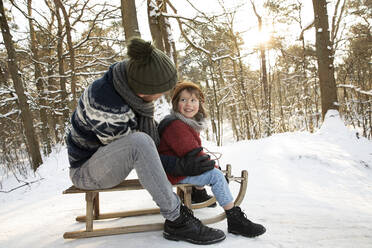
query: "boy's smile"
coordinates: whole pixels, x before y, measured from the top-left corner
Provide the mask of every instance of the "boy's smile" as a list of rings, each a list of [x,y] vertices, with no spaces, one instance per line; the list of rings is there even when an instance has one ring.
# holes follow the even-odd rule
[[[178,111],[184,116],[188,118],[192,118],[198,113],[199,109],[199,101],[197,97],[194,93],[190,94],[187,90],[183,90],[180,94],[180,96],[178,104]]]

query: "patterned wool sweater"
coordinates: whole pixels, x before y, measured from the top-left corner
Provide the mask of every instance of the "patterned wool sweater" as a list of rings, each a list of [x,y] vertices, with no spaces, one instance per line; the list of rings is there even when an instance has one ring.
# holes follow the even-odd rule
[[[106,145],[117,139],[138,129],[137,124],[137,118],[135,113],[120,95],[115,91],[113,83],[113,64],[106,73],[99,79],[95,81],[84,91],[79,100],[78,106],[72,115],[71,122],[71,126],[67,134],[66,140],[70,165],[73,168],[79,167],[85,162],[97,151],[99,147]]]

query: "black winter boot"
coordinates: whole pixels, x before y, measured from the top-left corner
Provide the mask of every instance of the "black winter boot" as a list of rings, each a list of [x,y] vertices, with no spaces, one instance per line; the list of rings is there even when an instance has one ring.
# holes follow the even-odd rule
[[[246,215],[242,211],[240,207],[235,206],[231,209],[225,211],[226,213],[228,225],[228,232],[235,234],[241,235],[247,237],[251,237],[249,238],[255,237],[261,235],[266,232],[266,231],[265,227],[259,224],[254,223],[247,219]]]
[[[176,220],[172,221],[166,220],[164,226],[164,230],[163,234],[164,238],[177,241],[181,240],[196,244],[203,244],[203,245],[216,243],[221,241],[225,239],[225,235],[223,231],[216,229],[210,228],[202,224],[200,220],[193,216],[193,212],[185,206],[181,205],[180,216]]]
[[[201,203],[206,201],[212,198],[214,197],[209,195],[208,195],[206,190],[205,189],[199,190],[195,187],[192,187],[192,191],[191,198],[192,203]],[[214,203],[208,206],[209,207],[215,207],[218,205],[215,202]]]

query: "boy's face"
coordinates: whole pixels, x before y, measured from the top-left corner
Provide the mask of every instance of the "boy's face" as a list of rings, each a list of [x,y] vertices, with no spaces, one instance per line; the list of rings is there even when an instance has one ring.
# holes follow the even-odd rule
[[[137,95],[143,99],[143,100],[147,102],[151,102],[156,100],[164,94],[165,92],[163,93],[153,94],[153,95],[137,94]]]
[[[179,112],[184,116],[187,118],[192,118],[198,113],[199,109],[199,100],[195,94],[193,93],[188,92],[187,90],[183,90],[180,94],[179,100],[178,103],[178,112]]]

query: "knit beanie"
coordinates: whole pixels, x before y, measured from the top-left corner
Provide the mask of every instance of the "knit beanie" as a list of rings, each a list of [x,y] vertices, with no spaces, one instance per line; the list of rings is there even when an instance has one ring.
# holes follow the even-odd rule
[[[138,38],[131,39],[127,48],[127,52],[129,59],[126,65],[128,84],[132,90],[136,93],[151,95],[165,92],[173,88],[177,81],[177,72],[175,66],[169,57],[160,50],[154,47],[151,43]]]
[[[180,92],[185,89],[188,88],[194,89],[198,91],[201,99],[200,98],[201,102],[203,102],[205,101],[203,92],[201,91],[200,87],[196,84],[192,82],[186,81],[181,82],[177,83],[173,91],[172,96],[172,102],[173,102]]]

